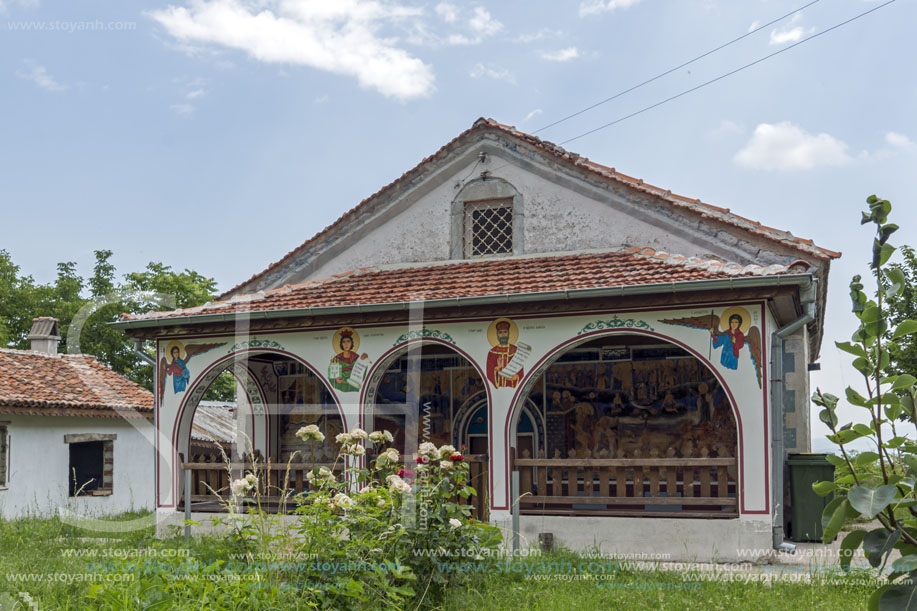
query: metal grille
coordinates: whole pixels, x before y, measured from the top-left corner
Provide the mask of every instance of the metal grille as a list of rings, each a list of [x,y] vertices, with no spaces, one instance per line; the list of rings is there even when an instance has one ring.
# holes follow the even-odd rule
[[[495,201],[479,202],[466,204],[465,213],[465,254],[469,257],[484,256],[496,254],[511,254],[513,250],[513,220],[512,199]]]

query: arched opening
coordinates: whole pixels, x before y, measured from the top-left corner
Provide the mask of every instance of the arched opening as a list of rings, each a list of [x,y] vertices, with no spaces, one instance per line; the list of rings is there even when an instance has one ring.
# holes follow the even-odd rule
[[[300,493],[307,484],[303,477],[312,464],[332,466],[339,449],[334,437],[345,430],[345,423],[338,405],[324,380],[306,363],[285,352],[252,352],[231,356],[211,366],[190,389],[180,409],[173,434],[173,442],[182,470],[190,474],[192,508],[196,511],[220,511],[222,507],[215,494],[228,499],[230,474],[225,463],[228,458],[232,472],[249,468],[253,457],[262,465],[267,509],[275,509],[271,496],[279,496],[281,486]],[[229,376],[235,379],[235,402],[217,404],[201,401],[208,389],[224,380]],[[308,444],[295,436],[299,428],[310,424],[317,424],[326,436],[321,444]],[[176,474],[176,486],[185,476]],[[184,492],[182,488],[176,491],[183,501]],[[196,451],[209,445],[209,451]]]
[[[521,487],[523,512],[605,515],[654,515],[728,517],[737,515],[738,426],[729,394],[711,368],[683,347],[654,336],[618,332],[587,338],[555,352],[539,369],[533,382],[525,389],[525,403],[513,411],[509,445],[515,447]],[[522,432],[532,428],[537,434],[537,413],[542,419],[544,434],[528,440]]]
[[[370,377],[370,389],[365,400],[366,410],[364,422],[368,429],[391,431],[395,439],[394,446],[404,455],[412,458],[421,443],[429,442],[439,446],[450,444],[461,451],[462,446],[471,471],[471,484],[479,494],[470,499],[478,517],[485,517],[490,493],[488,469],[490,447],[489,396],[483,377],[475,365],[455,347],[440,342],[418,340],[419,344],[401,346],[382,359]]]

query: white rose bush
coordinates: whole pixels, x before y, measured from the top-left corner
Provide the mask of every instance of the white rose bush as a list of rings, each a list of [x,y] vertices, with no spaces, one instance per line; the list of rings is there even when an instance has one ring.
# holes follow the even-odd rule
[[[230,517],[217,520],[231,526],[232,544],[255,555],[290,554],[310,562],[280,564],[263,576],[262,584],[280,591],[294,589],[318,608],[349,609],[437,605],[450,582],[469,577],[461,572],[443,573],[435,569],[442,556],[484,557],[501,545],[499,529],[471,518],[472,507],[464,501],[477,492],[468,485],[469,467],[463,455],[451,445],[420,444],[416,457],[404,457],[391,445],[395,439],[389,431],[366,431],[356,428],[334,437],[340,449],[333,466],[316,465],[313,458],[305,475],[308,489],[295,495],[283,487],[271,493],[258,484],[267,481],[258,473],[265,468],[253,461],[250,471],[230,484],[231,500],[226,503]],[[262,509],[262,496],[277,494],[295,508],[293,522]],[[308,444],[310,458],[314,456],[314,446],[323,442],[326,435],[314,424],[300,428],[295,435]]]

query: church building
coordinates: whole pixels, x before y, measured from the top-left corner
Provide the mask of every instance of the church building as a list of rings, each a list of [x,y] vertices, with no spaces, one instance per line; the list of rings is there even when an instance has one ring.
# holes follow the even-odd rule
[[[475,516],[508,528],[516,521],[524,545],[548,538],[576,549],[598,549],[607,553],[668,553],[671,559],[732,560],[782,543],[789,521],[785,463],[786,453],[810,450],[808,366],[816,361],[821,343],[829,264],[841,254],[715,206],[646,183],[490,119],[478,119],[473,126],[270,266],[210,303],[198,307],[128,316],[116,324],[131,337],[156,342],[156,506],[162,520],[180,524],[187,501],[197,513],[218,508],[206,487],[226,491],[226,471],[192,455],[192,423],[206,388],[224,371],[237,378],[237,447],[283,466],[296,451],[310,455],[294,432],[305,424],[319,424],[326,437],[315,458],[331,463],[336,455],[335,434],[355,428],[392,431],[397,448],[409,457],[423,441],[464,447],[472,468]],[[305,485],[295,458],[293,487]]]

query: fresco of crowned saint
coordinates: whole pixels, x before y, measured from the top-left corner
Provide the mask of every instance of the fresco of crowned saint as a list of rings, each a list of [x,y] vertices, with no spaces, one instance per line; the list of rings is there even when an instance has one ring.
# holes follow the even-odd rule
[[[206,352],[214,348],[224,345],[226,343],[200,344],[190,344],[186,346],[179,341],[172,341],[166,348],[165,353],[171,360],[170,363],[164,355],[160,360],[159,369],[159,397],[161,402],[167,377],[172,375],[173,383],[173,390],[175,394],[185,391],[190,380],[190,371],[187,364],[193,356]]]
[[[353,328],[343,327],[334,334],[332,341],[332,345],[335,350],[341,350],[331,360],[328,377],[332,386],[339,391],[348,392],[358,391],[359,387],[351,384],[350,379],[354,366],[358,359],[363,360],[369,358],[366,353],[358,354],[360,340],[358,334]]]
[[[517,353],[518,328],[514,322],[507,318],[497,318],[488,329],[487,336],[492,346],[487,356],[486,369],[487,378],[495,388],[515,388],[524,375],[524,371],[521,367],[510,375],[501,375],[501,371],[509,365]]]

